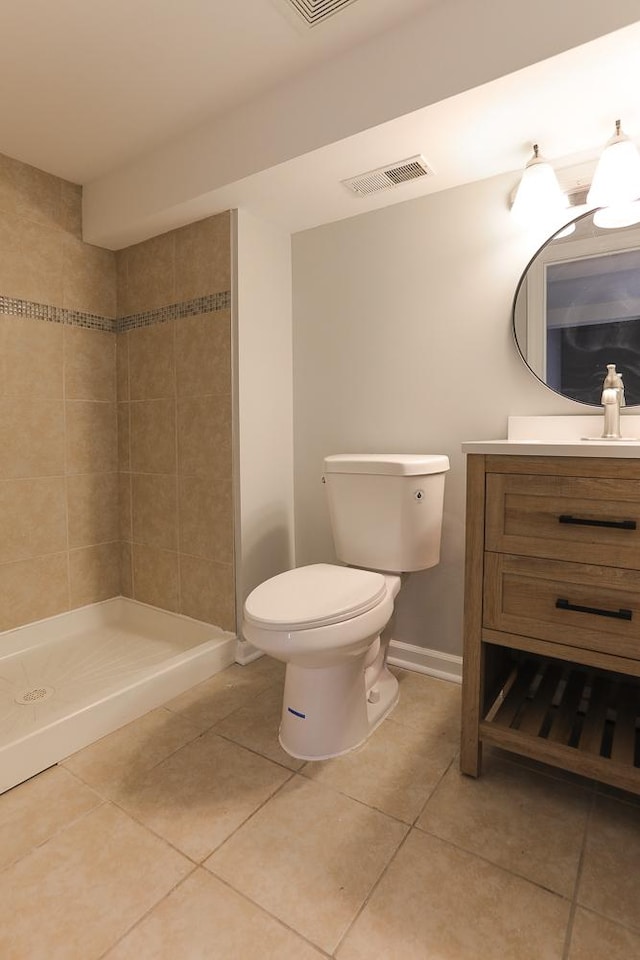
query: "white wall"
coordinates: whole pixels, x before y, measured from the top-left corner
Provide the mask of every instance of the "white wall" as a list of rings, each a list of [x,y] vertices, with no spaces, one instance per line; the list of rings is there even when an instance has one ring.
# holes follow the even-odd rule
[[[585,413],[590,409],[557,396],[535,380],[517,354],[511,331],[512,299],[519,276],[545,235],[525,233],[511,222],[506,201],[514,177],[501,176],[297,234],[293,239],[294,367],[294,414],[296,554],[297,564],[334,559],[321,478],[323,456],[343,452],[428,452],[448,454],[452,466],[447,478],[441,564],[436,568],[410,576],[397,601],[396,640],[457,655],[461,653],[463,584],[465,467],[460,445],[463,440],[505,437],[508,414]]]
[[[234,367],[236,407],[236,463],[233,468],[236,479],[236,568],[239,629],[243,601],[252,588],[264,580],[294,565],[293,516],[291,269],[291,244],[289,235],[243,210],[236,211],[235,317],[236,329]],[[249,645],[240,642],[239,660],[250,654]]]

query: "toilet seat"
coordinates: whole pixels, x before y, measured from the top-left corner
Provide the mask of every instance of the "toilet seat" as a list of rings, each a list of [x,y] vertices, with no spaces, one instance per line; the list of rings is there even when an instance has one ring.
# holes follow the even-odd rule
[[[313,564],[294,569],[271,578],[252,591],[245,604],[245,618],[262,629],[278,631],[291,631],[306,630],[344,622],[372,610],[388,595],[385,575],[372,571],[329,564]]]

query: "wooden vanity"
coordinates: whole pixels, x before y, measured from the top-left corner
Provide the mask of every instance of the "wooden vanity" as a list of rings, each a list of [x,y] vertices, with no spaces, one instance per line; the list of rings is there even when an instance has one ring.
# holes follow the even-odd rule
[[[640,794],[640,452],[620,447],[610,453],[601,443],[595,456],[533,455],[526,444],[467,444],[467,487],[465,617],[461,770],[473,776],[480,775],[482,746],[485,742]]]

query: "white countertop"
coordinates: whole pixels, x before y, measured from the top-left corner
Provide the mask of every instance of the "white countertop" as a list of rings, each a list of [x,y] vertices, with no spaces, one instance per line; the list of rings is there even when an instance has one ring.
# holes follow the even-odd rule
[[[462,444],[462,450],[468,454],[493,454],[531,456],[606,457],[619,458],[640,458],[640,439],[630,439],[634,437],[640,438],[640,415],[622,415],[621,420],[621,432],[630,438],[617,441],[601,439],[603,416],[547,417],[509,417],[507,439],[469,441]]]
[[[488,440],[489,441],[470,441],[462,444],[462,450],[468,454],[495,454],[529,456],[599,457],[632,458],[640,458],[640,441],[576,441],[572,442]]]

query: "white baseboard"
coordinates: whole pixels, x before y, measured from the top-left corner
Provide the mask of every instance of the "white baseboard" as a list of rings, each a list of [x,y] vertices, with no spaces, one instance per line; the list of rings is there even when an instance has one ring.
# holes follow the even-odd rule
[[[462,676],[462,657],[398,641],[392,640],[389,647],[388,662],[392,665],[409,670],[426,674],[441,679],[461,684]]]
[[[462,676],[462,657],[401,642],[392,640],[389,647],[388,662],[392,665],[412,671],[426,674],[441,679],[461,684]],[[248,641],[239,639],[236,645],[235,662],[241,665],[246,665],[265,655]]]

